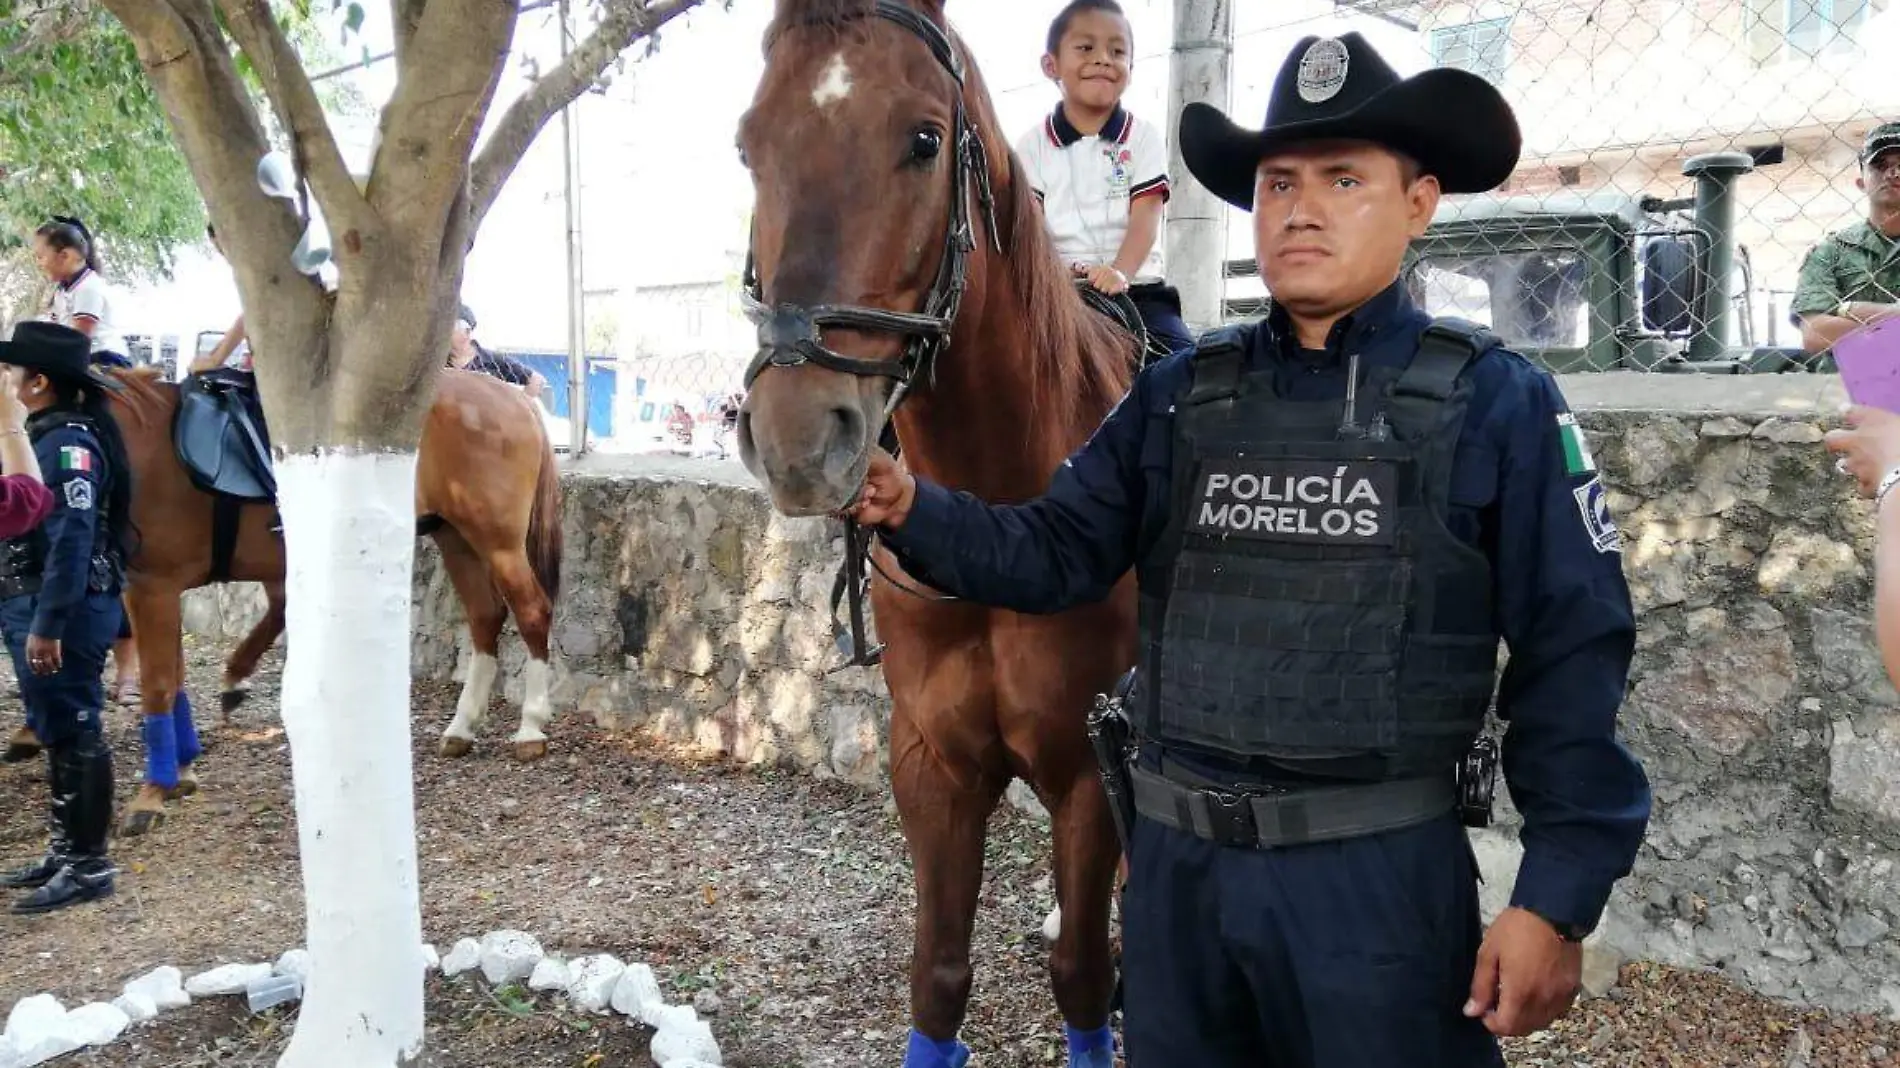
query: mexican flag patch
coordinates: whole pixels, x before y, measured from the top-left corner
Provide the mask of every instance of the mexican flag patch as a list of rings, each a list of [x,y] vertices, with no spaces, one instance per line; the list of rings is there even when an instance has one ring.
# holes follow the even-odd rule
[[[60,470],[85,472],[93,470],[93,460],[90,451],[82,447],[76,446],[63,446],[60,450]]]
[[[1595,472],[1596,468],[1582,429],[1577,424],[1573,413],[1559,413],[1556,418],[1566,472],[1571,477]]]

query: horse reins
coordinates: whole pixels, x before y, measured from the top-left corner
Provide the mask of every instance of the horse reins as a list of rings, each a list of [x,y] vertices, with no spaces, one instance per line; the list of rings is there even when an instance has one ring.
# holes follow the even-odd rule
[[[971,200],[979,205],[984,226],[998,256],[1003,251],[997,226],[986,150],[964,102],[965,71],[949,35],[937,24],[896,0],[878,0],[873,9],[855,17],[873,14],[901,26],[922,41],[957,84],[954,133],[951,139],[953,189],[944,251],[936,277],[920,312],[912,313],[854,305],[766,303],[750,239],[743,277],[743,302],[747,317],[757,325],[759,349],[743,376],[746,390],[769,367],[792,367],[808,364],[859,377],[890,377],[897,380],[883,413],[880,443],[894,458],[900,450],[890,418],[919,378],[932,383],[937,359],[949,346],[975,245]],[[866,647],[864,606],[868,582],[863,566],[866,562],[896,588],[925,600],[952,601],[958,598],[921,593],[886,573],[871,551],[873,531],[844,519],[845,558],[836,579],[831,602],[834,637],[849,660],[845,666],[874,666],[881,661],[882,645]],[[822,330],[828,326],[897,334],[908,339],[901,357],[894,361],[861,359],[841,354],[823,345]],[[838,618],[838,607],[848,593],[850,601],[849,635]]]

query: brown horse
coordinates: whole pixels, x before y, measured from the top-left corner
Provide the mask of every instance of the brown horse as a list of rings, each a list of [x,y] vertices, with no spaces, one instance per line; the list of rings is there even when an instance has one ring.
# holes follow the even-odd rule
[[[562,539],[559,481],[554,453],[536,406],[521,390],[487,376],[445,368],[422,435],[416,473],[418,532],[432,534],[466,613],[474,652],[455,716],[443,735],[442,753],[456,758],[469,752],[489,708],[497,671],[498,637],[510,610],[529,652],[520,725],[513,739],[516,757],[529,761],[544,756],[548,745],[543,730],[552,717],[548,639],[553,599],[558,593]],[[144,714],[169,713],[183,680],[181,594],[213,582],[213,497],[195,486],[172,446],[173,419],[179,405],[179,387],[146,368],[112,372],[125,386],[111,400],[133,464],[132,511],[140,542],[130,565],[126,597],[139,650]],[[259,581],[267,591],[268,611],[226,662],[222,699],[225,717],[238,705],[259,660],[284,630],[284,545],[271,528],[276,510],[270,503],[243,504],[227,581]],[[169,792],[147,781],[128,807],[121,834],[139,835],[161,821]]]
[[[784,515],[831,515],[853,497],[888,417],[910,469],[993,502],[1033,498],[1125,392],[1136,341],[1083,303],[1046,233],[1040,209],[998,124],[982,80],[961,41],[945,29],[942,0],[781,0],[766,39],[768,64],[738,141],[755,181],[754,257],[761,340],[740,422],[741,456]],[[914,864],[918,910],[911,975],[912,1027],[937,1043],[951,1041],[962,1023],[971,986],[970,943],[981,880],[986,822],[1013,776],[1028,782],[1053,818],[1055,889],[1064,920],[1049,963],[1055,1001],[1069,1026],[1090,1031],[1106,1023],[1113,978],[1108,936],[1111,885],[1120,851],[1084,727],[1092,696],[1109,688],[1135,657],[1133,578],[1125,578],[1106,601],[1054,616],[1029,616],[904,592],[882,580],[871,591],[894,708],[890,736],[892,785]],[[894,559],[879,550],[881,571],[899,576]]]

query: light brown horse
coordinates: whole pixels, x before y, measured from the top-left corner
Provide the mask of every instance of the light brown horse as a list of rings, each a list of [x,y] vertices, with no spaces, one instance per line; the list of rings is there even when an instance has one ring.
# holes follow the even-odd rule
[[[443,734],[442,753],[453,758],[468,754],[488,711],[496,676],[499,632],[510,610],[530,654],[520,724],[513,739],[516,758],[534,760],[546,753],[545,727],[552,717],[548,639],[553,599],[558,595],[562,541],[560,489],[554,453],[534,403],[519,389],[482,374],[445,367],[421,439],[416,478],[418,533],[432,534],[466,613],[474,652],[454,719]],[[140,654],[143,712],[168,713],[183,679],[181,595],[213,581],[213,497],[195,486],[173,448],[172,431],[180,390],[149,367],[112,372],[126,386],[111,399],[133,466],[132,515],[140,540],[128,570],[127,601]],[[268,610],[226,663],[222,704],[228,720],[259,660],[284,630],[284,545],[270,529],[276,512],[271,503],[244,503],[227,580],[260,582],[267,592]],[[130,804],[120,833],[138,835],[162,821],[167,791],[147,781]]]
[[[915,473],[997,503],[1033,498],[1125,392],[1136,342],[1079,299],[965,47],[946,30],[941,0],[781,0],[766,39],[767,67],[738,139],[755,184],[754,254],[761,346],[740,420],[741,455],[784,515],[831,515],[854,496],[889,412],[904,459]],[[971,986],[970,943],[982,874],[986,823],[1012,777],[1026,780],[1053,817],[1055,887],[1063,922],[1049,962],[1055,1001],[1069,1026],[1090,1031],[1106,1023],[1113,978],[1108,932],[1111,885],[1120,851],[1084,727],[1091,700],[1134,661],[1136,616],[1132,578],[1125,578],[1105,602],[1041,617],[907,594],[880,580],[871,593],[894,710],[890,733],[892,784],[913,861],[918,908],[911,976],[912,1026],[925,1037],[947,1042],[962,1025]],[[902,578],[893,559],[879,549],[881,570]]]

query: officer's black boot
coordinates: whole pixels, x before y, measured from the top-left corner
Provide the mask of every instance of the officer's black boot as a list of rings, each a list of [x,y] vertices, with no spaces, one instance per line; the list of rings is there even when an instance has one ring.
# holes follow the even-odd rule
[[[35,889],[50,881],[68,862],[71,846],[64,811],[72,804],[75,788],[61,761],[50,750],[47,755],[49,794],[48,818],[50,841],[47,854],[39,861],[0,875],[0,886],[9,889]]]
[[[50,881],[12,907],[14,913],[42,913],[112,895],[116,870],[107,855],[106,845],[110,826],[114,787],[110,749],[102,737],[92,736],[58,752],[58,759],[68,763],[63,773],[71,777],[77,789],[63,812],[71,845],[69,860]]]

